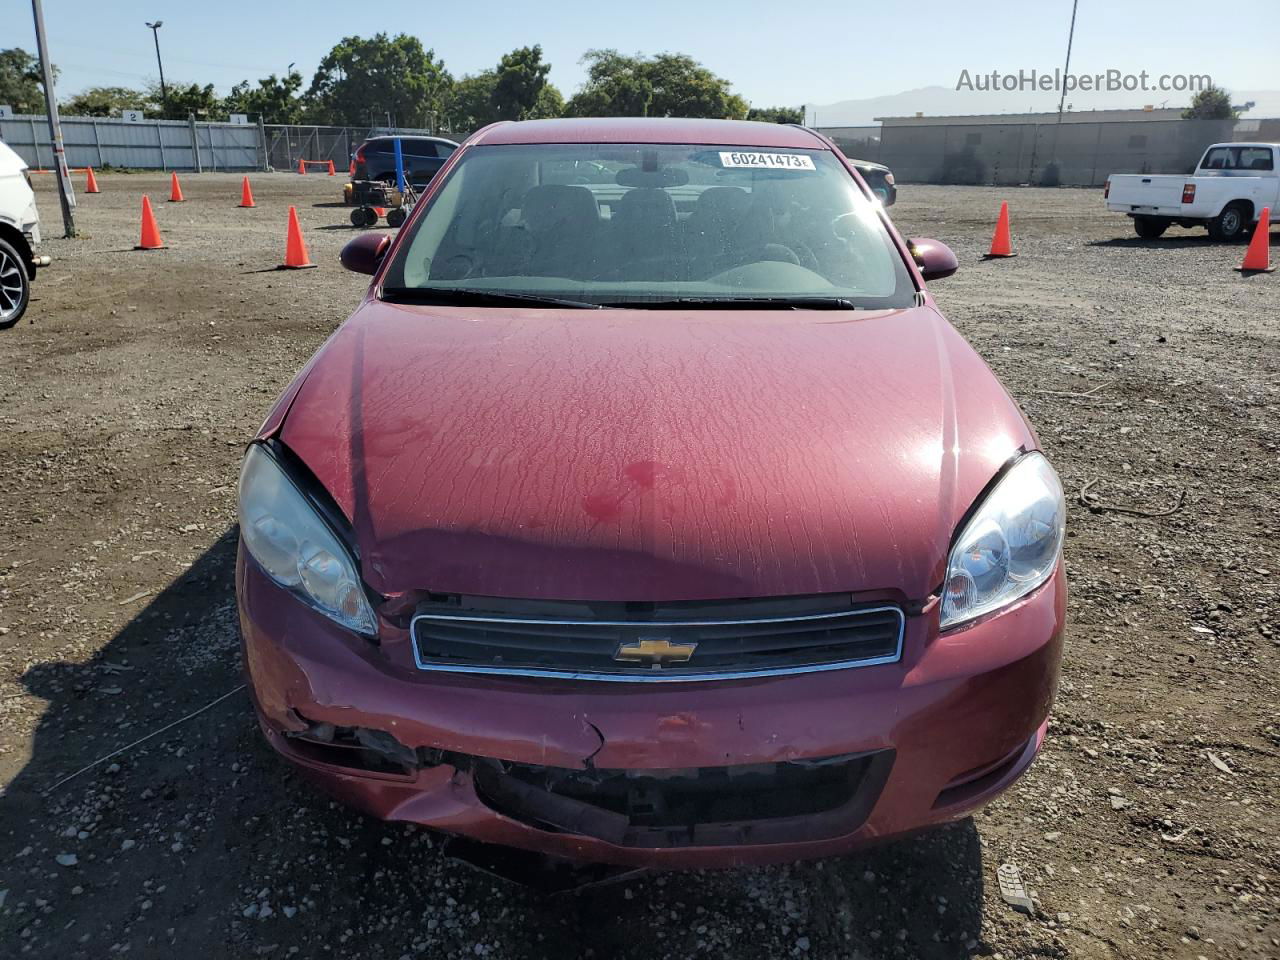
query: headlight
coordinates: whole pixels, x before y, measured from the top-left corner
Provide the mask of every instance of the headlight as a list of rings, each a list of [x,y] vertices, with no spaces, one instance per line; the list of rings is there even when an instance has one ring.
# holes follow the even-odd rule
[[[944,630],[1012,603],[1041,585],[1053,574],[1058,561],[1065,528],[1065,499],[1057,474],[1041,454],[1032,452],[1017,462],[994,487],[967,522],[950,553],[942,598],[940,627]]]
[[[242,538],[249,552],[266,573],[276,582],[337,623],[364,635],[376,635],[377,625],[353,558],[334,532],[270,454],[260,445],[254,444],[246,455],[239,484],[239,519]]]

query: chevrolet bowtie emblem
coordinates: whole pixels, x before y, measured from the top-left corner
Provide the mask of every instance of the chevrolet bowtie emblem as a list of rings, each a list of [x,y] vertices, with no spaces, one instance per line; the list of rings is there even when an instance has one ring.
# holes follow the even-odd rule
[[[614,660],[659,665],[686,662],[690,660],[696,648],[697,643],[674,643],[666,639],[642,638],[633,642],[619,644]]]

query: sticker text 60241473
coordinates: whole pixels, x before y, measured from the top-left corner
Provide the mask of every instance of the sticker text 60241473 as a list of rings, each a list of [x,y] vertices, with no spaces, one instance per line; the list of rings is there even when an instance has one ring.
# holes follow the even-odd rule
[[[759,152],[719,152],[722,167],[729,168],[799,170],[812,171],[816,169],[812,157],[802,154],[763,153]]]

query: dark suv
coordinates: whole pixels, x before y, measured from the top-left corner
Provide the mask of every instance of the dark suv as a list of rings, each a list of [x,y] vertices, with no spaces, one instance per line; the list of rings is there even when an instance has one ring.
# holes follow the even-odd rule
[[[881,164],[857,159],[849,158],[850,162],[855,166],[872,191],[886,207],[895,204],[897,191],[895,180],[890,168]]]
[[[353,180],[380,180],[394,184],[396,179],[394,144],[396,139],[400,139],[406,178],[413,186],[420,187],[428,183],[458,146],[455,142],[442,138],[426,136],[378,136],[367,140],[356,149],[354,157],[355,168]]]

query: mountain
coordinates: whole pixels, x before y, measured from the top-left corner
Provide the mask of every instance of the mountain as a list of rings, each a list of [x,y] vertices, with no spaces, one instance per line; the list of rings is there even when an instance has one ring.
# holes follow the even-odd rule
[[[934,85],[885,96],[842,101],[828,104],[805,104],[806,123],[819,127],[873,125],[875,117],[914,116],[918,111],[930,116],[1056,111],[1059,95],[1055,92],[1023,92],[960,90]],[[1139,108],[1147,104],[1185,106],[1191,99],[1186,93],[1074,92],[1067,96],[1067,104],[1076,112],[1092,109]],[[1232,102],[1238,104],[1254,100],[1256,105],[1241,118],[1280,117],[1280,90],[1231,90]]]

